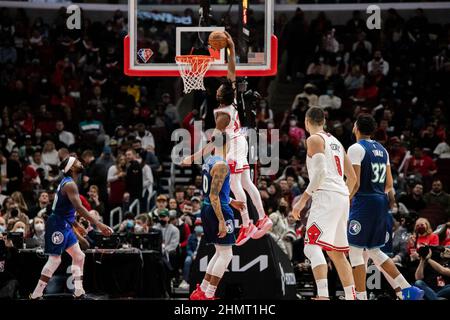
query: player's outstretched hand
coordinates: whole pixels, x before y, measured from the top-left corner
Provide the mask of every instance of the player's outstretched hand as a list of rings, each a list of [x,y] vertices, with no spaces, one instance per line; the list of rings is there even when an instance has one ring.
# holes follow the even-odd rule
[[[246,206],[245,202],[236,200],[234,199],[232,199],[230,203],[231,206],[237,210],[241,212],[244,210],[245,210]]]
[[[227,47],[231,49],[231,48],[234,49],[235,45],[234,46],[234,42],[230,34],[226,31],[224,31],[224,33],[227,37]]]
[[[113,230],[108,226],[102,223],[99,223],[97,226],[98,230],[105,236],[111,236],[113,234]]]
[[[219,230],[218,234],[217,234],[219,238],[223,238],[225,237],[227,233],[227,229],[225,223],[225,221],[223,220],[221,221],[219,221]]]

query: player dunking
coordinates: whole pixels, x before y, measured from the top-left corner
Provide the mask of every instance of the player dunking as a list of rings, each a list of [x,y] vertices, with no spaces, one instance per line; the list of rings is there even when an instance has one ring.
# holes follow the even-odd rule
[[[401,289],[401,298],[407,300],[415,300],[422,299],[424,292],[418,288],[410,285],[398,270],[394,263],[380,248],[385,245],[387,229],[387,217],[389,206],[388,194],[394,198],[393,180],[388,153],[381,144],[370,138],[376,128],[376,122],[372,116],[364,114],[358,117],[353,129],[357,142],[349,148],[348,154],[357,177],[357,183],[351,195],[352,201],[349,220],[348,237],[350,248],[349,254],[356,286],[356,295],[359,300],[367,300],[366,285],[366,263],[363,256],[365,250],[376,266],[392,279],[395,286]]]
[[[307,156],[306,163],[310,181],[307,188],[293,209],[294,218],[298,219],[308,200],[312,198],[310,211],[306,229],[304,253],[310,261],[317,287],[318,299],[329,299],[327,276],[327,262],[321,249],[325,249],[336,268],[344,290],[346,300],[355,300],[355,290],[351,267],[345,255],[348,250],[347,225],[349,210],[349,195],[356,182],[356,177],[348,157],[341,143],[333,136],[324,132],[325,117],[322,109],[313,106],[307,112],[305,118],[305,128],[311,135],[307,140]],[[345,183],[344,176],[347,178]]]
[[[218,88],[216,95],[217,101],[221,104],[214,111],[216,125],[216,129],[222,132],[226,132],[230,139],[230,146],[226,158],[228,164],[230,168],[231,178],[231,190],[238,201],[246,202],[246,197],[245,190],[248,193],[258,213],[259,218],[255,225],[250,222],[248,210],[244,209],[241,213],[243,226],[241,228],[236,243],[237,246],[241,246],[251,238],[256,239],[261,238],[271,227],[273,223],[265,213],[259,191],[250,178],[249,166],[247,158],[248,152],[248,146],[245,134],[242,130],[238,114],[235,104],[236,90],[235,86],[236,76],[235,46],[231,36],[226,32],[229,51],[227,80]],[[213,150],[210,143],[206,147],[184,160],[183,164],[187,165]]]
[[[205,276],[202,282],[190,296],[190,300],[214,300],[217,287],[225,271],[233,256],[232,246],[235,242],[234,229],[234,217],[233,212],[230,206],[230,171],[225,159],[227,151],[226,133],[222,136],[216,135],[219,139],[214,142],[216,146],[214,156],[208,157],[202,168],[203,182],[203,189],[205,196],[204,204],[202,208],[201,215],[202,222],[204,229],[204,236],[207,243],[215,244],[215,253],[208,264]],[[233,204],[237,209],[243,209],[243,202],[238,202],[237,205]]]
[[[64,174],[64,177],[58,186],[52,208],[52,212],[48,219],[46,224],[45,241],[45,253],[49,255],[48,260],[42,270],[40,279],[34,291],[30,296],[30,299],[39,299],[43,297],[43,292],[51,278],[61,262],[61,256],[64,250],[72,257],[72,267],[71,269],[75,287],[74,298],[81,298],[85,294],[82,283],[84,262],[85,254],[82,252],[73,228],[75,221],[75,213],[77,212],[92,224],[97,226],[98,230],[105,236],[109,236],[114,232],[109,227],[100,222],[90,214],[82,204],[78,192],[78,188],[75,182],[79,174],[83,169],[81,162],[74,157],[71,156],[62,161],[60,168]]]

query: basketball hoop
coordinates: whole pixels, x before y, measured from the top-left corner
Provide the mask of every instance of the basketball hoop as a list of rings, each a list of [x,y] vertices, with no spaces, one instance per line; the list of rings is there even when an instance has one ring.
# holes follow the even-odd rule
[[[184,93],[188,93],[194,90],[206,90],[203,81],[205,74],[214,58],[210,56],[202,55],[178,55],[175,59],[179,69],[180,74],[183,80],[184,86]]]

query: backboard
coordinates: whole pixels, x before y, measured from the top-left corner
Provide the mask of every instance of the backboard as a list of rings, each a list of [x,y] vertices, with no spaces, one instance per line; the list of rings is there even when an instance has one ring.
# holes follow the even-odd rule
[[[192,0],[189,5],[181,4],[171,4],[179,1],[168,1],[163,4],[156,4],[158,0],[129,0],[129,26],[128,35],[124,40],[124,73],[129,76],[147,76],[151,77],[166,76],[180,76],[175,59],[175,55],[200,54],[212,55],[215,59],[205,76],[227,76],[227,50],[215,51],[207,47],[207,41],[209,34],[213,31],[228,31],[233,38],[236,48],[236,70],[237,76],[268,76],[275,75],[277,71],[277,39],[273,34],[273,22],[274,0]]]

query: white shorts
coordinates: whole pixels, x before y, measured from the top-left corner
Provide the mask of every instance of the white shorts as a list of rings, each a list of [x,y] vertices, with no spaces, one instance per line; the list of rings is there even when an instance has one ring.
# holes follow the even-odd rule
[[[230,173],[233,174],[241,173],[245,170],[249,169],[248,158],[247,159],[248,151],[248,146],[247,141],[244,135],[239,135],[231,140],[229,149],[227,155],[227,161],[230,168]]]
[[[320,190],[313,193],[312,198],[312,202],[308,218],[305,239],[305,244],[315,244],[321,246],[324,250],[331,251],[349,251],[349,246],[347,236],[347,227],[349,215],[349,196],[337,192]]]

